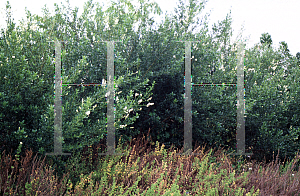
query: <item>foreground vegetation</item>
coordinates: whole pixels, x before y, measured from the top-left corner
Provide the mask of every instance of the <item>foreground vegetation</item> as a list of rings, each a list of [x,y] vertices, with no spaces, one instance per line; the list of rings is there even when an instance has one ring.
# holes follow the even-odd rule
[[[100,5],[89,0],[84,7],[84,11],[80,16],[77,8],[72,8],[70,4],[55,5],[55,12],[51,13],[47,7],[43,8],[43,16],[32,15],[29,10],[19,26],[14,23],[9,2],[6,7],[6,28],[0,30],[0,152],[13,150],[11,155],[15,156],[20,142],[36,153],[44,154],[53,151],[54,141],[54,98],[53,94],[55,51],[54,40],[63,41],[61,50],[62,84],[74,84],[70,86],[62,86],[62,116],[63,148],[68,153],[94,144],[106,136],[106,118],[108,89],[106,84],[107,74],[107,48],[105,40],[123,40],[115,45],[115,115],[116,141],[122,134],[121,143],[126,142],[150,127],[153,140],[164,144],[168,150],[172,143],[179,149],[182,144],[184,107],[185,46],[175,40],[202,40],[192,44],[191,51],[192,80],[194,84],[207,83],[222,84],[220,83],[236,84],[237,45],[240,41],[245,44],[246,40],[239,37],[231,44],[232,31],[230,14],[211,28],[207,27],[206,17],[202,20],[199,15],[204,9],[205,1],[193,0],[187,5],[181,0],[174,14],[165,16],[165,20],[155,29],[150,14],[161,13],[158,5],[149,1],[139,0],[139,5],[133,6],[130,0],[115,0],[106,10]],[[300,146],[300,118],[299,101],[300,52],[295,56],[290,54],[287,43],[282,42],[277,50],[272,45],[271,35],[263,33],[259,43],[249,49],[245,49],[244,61],[245,71],[245,146],[252,146],[255,154],[265,155],[268,160],[272,159],[272,152],[280,149],[279,159],[283,160],[286,156],[292,160]],[[236,133],[237,119],[235,86],[194,86],[192,88],[192,107],[193,139],[199,143],[225,147],[236,145]],[[75,86],[75,84],[87,84],[91,83],[103,84],[99,86]],[[63,174],[62,165],[57,168]],[[23,149],[20,155],[26,156]]]
[[[28,11],[25,19],[18,27],[13,21],[9,2],[6,7],[6,28],[0,31],[0,150],[1,154],[0,195],[168,195],[292,195],[299,194],[299,188],[296,150],[299,149],[300,122],[299,97],[300,53],[295,56],[290,54],[287,43],[281,42],[278,50],[273,47],[271,36],[267,33],[262,34],[261,41],[252,48],[245,50],[245,109],[247,117],[245,123],[246,146],[255,154],[251,157],[235,157],[231,155],[233,150],[214,149],[223,146],[233,148],[236,144],[236,89],[232,86],[221,86],[208,89],[206,86],[193,87],[193,139],[201,144],[208,144],[208,149],[203,149],[193,142],[195,152],[201,155],[175,156],[174,148],[181,149],[183,134],[184,72],[185,52],[184,45],[175,40],[202,40],[192,45],[192,67],[194,84],[205,83],[236,83],[237,39],[244,43],[242,37],[237,37],[236,42],[230,45],[231,33],[231,18],[228,14],[224,20],[213,26],[211,36],[206,22],[196,17],[204,8],[204,1],[191,0],[187,6],[181,0],[174,15],[166,17],[157,30],[152,28],[153,20],[149,13],[161,13],[157,4],[139,0],[140,5],[134,7],[129,0],[119,0],[111,4],[107,10],[89,0],[85,5],[83,14],[79,17],[77,8],[71,8],[69,4],[60,6],[56,5],[54,14],[44,7],[43,16],[33,15]],[[107,47],[103,40],[119,40],[121,37],[122,43],[116,41],[115,52],[115,79],[116,104],[115,117],[116,139],[120,138],[117,153],[123,153],[123,156],[98,156],[98,152],[105,152],[106,110]],[[62,123],[64,152],[72,152],[72,156],[44,156],[46,152],[52,152],[54,143],[53,133],[54,127],[53,70],[55,59],[53,40],[63,41],[61,53],[62,67],[62,83],[77,84],[102,83],[103,87],[62,86]],[[149,128],[150,140],[141,137],[142,131]],[[278,156],[283,161],[284,155],[296,159],[289,162],[278,162]],[[272,152],[278,150],[275,163],[271,162]],[[263,156],[267,157],[267,163],[261,164]],[[138,30],[133,29],[138,24]],[[138,138],[129,142],[131,138]]]
[[[201,155],[192,155],[188,156],[184,155],[176,156],[177,150],[171,149],[167,150],[157,142],[155,148],[151,148],[154,143],[150,141],[144,136],[136,138],[128,143],[126,149],[120,144],[116,150],[116,153],[123,153],[125,156],[111,156],[101,157],[94,151],[100,149],[101,143],[74,155],[66,162],[66,173],[61,177],[53,174],[55,169],[51,165],[51,160],[46,157],[42,160],[37,155],[31,160],[33,155],[32,151],[26,150],[26,157],[22,157],[20,162],[18,156],[13,161],[11,156],[3,154],[1,158],[1,173],[0,188],[1,195],[250,195],[294,195],[300,193],[299,172],[294,170],[294,166],[300,157],[291,162],[287,162],[285,167],[277,161],[267,164],[257,164],[255,160],[249,161],[244,160],[240,157],[239,159],[231,158],[224,150],[220,149],[216,150],[198,146],[194,152]]]

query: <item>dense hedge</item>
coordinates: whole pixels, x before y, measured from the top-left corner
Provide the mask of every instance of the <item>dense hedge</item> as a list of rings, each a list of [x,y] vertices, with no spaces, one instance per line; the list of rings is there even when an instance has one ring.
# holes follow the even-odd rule
[[[116,107],[116,142],[122,134],[124,142],[151,128],[151,137],[169,147],[172,143],[177,147],[183,147],[184,87],[184,43],[174,42],[181,40],[201,40],[192,44],[192,67],[193,83],[236,83],[237,50],[236,43],[231,44],[231,19],[229,15],[222,21],[214,25],[210,34],[206,20],[200,20],[198,16],[204,8],[204,2],[192,1],[187,8],[181,1],[174,15],[168,15],[158,28],[154,29],[150,13],[161,13],[157,5],[142,0],[140,8],[134,7],[128,0],[120,0],[103,12],[101,5],[88,1],[81,16],[77,16],[78,9],[63,5],[60,7],[56,5],[54,17],[45,8],[43,16],[34,16],[27,12],[27,20],[20,26],[16,27],[12,20],[7,6],[7,30],[2,29],[0,37],[0,75],[0,107],[1,151],[12,149],[16,152],[18,143],[22,141],[27,147],[42,154],[53,151],[53,126],[54,118],[53,103],[54,45],[51,41],[55,39],[64,40],[62,51],[62,69],[63,83],[102,83],[106,78],[106,44],[99,41],[112,40],[122,40],[115,43],[115,77]],[[271,46],[271,37],[264,34],[259,44],[245,52],[246,147],[252,146],[257,150],[263,150],[263,155],[271,156],[278,148],[283,153],[280,159],[286,154],[292,157],[299,147],[298,139],[299,133],[299,60],[290,54],[286,43],[281,41],[281,46],[277,51]],[[235,148],[236,116],[236,87],[228,86],[209,87],[205,86],[192,86],[193,110],[193,147],[196,141],[219,147]],[[65,152],[82,149],[84,146],[93,144],[105,136],[106,124],[106,112],[105,87],[63,87],[63,131],[64,141],[63,148]],[[138,31],[133,30],[134,24],[138,24]]]

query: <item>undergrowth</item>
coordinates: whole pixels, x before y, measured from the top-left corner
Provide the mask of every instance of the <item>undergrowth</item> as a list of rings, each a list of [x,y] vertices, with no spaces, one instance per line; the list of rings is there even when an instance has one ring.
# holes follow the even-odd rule
[[[129,195],[162,195],[166,196],[187,195],[234,195],[238,196],[263,195],[295,195],[300,193],[299,172],[292,171],[298,158],[292,162],[286,164],[286,168],[279,164],[277,155],[275,163],[263,164],[258,164],[254,161],[250,162],[239,158],[231,158],[221,149],[209,149],[204,153],[205,147],[195,146],[193,153],[189,155],[176,155],[176,153],[182,153],[183,149],[178,152],[171,147],[167,150],[157,142],[152,150],[153,143],[140,136],[125,144],[117,147],[115,152],[123,155],[98,155],[100,144],[86,148],[81,152],[73,153],[71,157],[66,161],[64,175],[60,176],[54,175],[55,169],[50,165],[51,159],[47,157],[37,159],[38,154],[31,160],[33,153],[26,148],[26,157],[19,158],[17,153],[14,160],[3,152],[1,157],[0,188],[0,195],[120,195],[124,196]]]

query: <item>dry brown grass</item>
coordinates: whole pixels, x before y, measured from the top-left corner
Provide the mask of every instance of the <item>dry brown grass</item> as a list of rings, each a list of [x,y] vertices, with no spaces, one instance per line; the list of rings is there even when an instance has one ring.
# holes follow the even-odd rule
[[[116,149],[116,153],[125,153],[121,156],[98,156],[98,152],[104,152],[105,147],[103,139],[98,145],[92,145],[93,149],[87,147],[82,151],[80,156],[72,155],[68,162],[64,177],[59,181],[57,176],[53,177],[53,169],[46,164],[44,167],[45,158],[41,161],[36,160],[37,154],[31,162],[32,151],[26,150],[26,157],[22,157],[20,167],[18,170],[18,161],[12,159],[11,155],[1,157],[0,190],[1,195],[109,195],[204,195],[295,195],[300,195],[299,172],[293,171],[294,166],[299,157],[293,161],[292,166],[288,168],[286,172],[282,172],[278,162],[278,155],[276,161],[266,165],[261,163],[257,164],[253,159],[251,162],[246,162],[238,169],[233,165],[237,165],[238,160],[227,156],[222,149],[209,149],[205,151],[205,147],[195,146],[193,152],[201,155],[184,155],[176,156],[177,151],[172,148],[165,150],[164,145],[159,146],[158,142],[153,150],[153,142],[147,140],[139,134],[138,138],[121,146]],[[75,184],[68,180],[76,176],[80,176],[80,181]],[[184,151],[182,148],[179,153]]]

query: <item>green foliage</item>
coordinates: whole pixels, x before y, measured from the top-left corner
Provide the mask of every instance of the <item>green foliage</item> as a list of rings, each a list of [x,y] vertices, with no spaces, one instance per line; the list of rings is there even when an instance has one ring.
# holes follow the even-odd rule
[[[105,12],[100,5],[91,1],[86,2],[82,16],[78,16],[78,8],[71,8],[68,2],[59,6],[55,4],[55,13],[51,14],[45,6],[43,16],[32,15],[28,10],[26,19],[17,28],[11,18],[8,3],[7,8],[7,29],[1,30],[0,41],[0,83],[0,103],[1,151],[13,148],[15,154],[20,141],[27,147],[42,154],[53,151],[53,125],[54,119],[53,78],[55,57],[53,39],[64,40],[62,50],[62,77],[63,83],[77,84],[102,83],[101,86],[62,86],[63,124],[63,151],[67,152],[81,150],[84,146],[93,144],[106,136],[106,106],[107,50],[105,40],[122,42],[115,42],[114,58],[115,72],[115,114],[116,142],[122,135],[122,143],[151,128],[151,137],[169,147],[173,144],[177,147],[183,147],[184,103],[184,43],[176,42],[181,40],[198,41],[192,43],[192,84],[209,83],[223,83],[232,84],[236,83],[237,43],[230,44],[232,34],[230,13],[223,21],[214,24],[210,35],[205,16],[204,22],[197,17],[204,8],[205,1],[190,0],[187,6],[181,0],[173,15],[166,15],[164,20],[157,29],[153,29],[154,19],[149,17],[152,13],[161,14],[161,10],[156,3],[140,0],[140,6],[134,7],[129,0],[113,1]],[[290,55],[287,44],[282,41],[280,49],[276,52],[271,46],[272,42],[270,34],[266,33],[259,39],[263,47],[257,46],[245,51],[246,131],[246,146],[253,146],[257,149],[263,149],[267,155],[278,149],[291,156],[298,147],[299,125],[299,57]],[[194,85],[192,89],[193,111],[193,146],[196,141],[218,147],[222,146],[234,149],[236,144],[236,86],[200,86]],[[133,30],[134,25],[138,25],[137,31]]]
[[[264,48],[260,50],[256,48],[246,51],[246,62],[247,62],[245,75],[246,77],[246,110],[247,116],[246,121],[246,145],[252,146],[263,151],[266,158],[270,160],[274,150],[277,156],[277,150],[280,149],[280,154],[279,158],[283,159],[285,154],[288,158],[292,158],[299,148],[299,144],[295,142],[299,135],[299,109],[294,108],[298,98],[299,86],[296,81],[295,77],[299,76],[299,67],[295,66],[296,61],[292,58],[281,54],[281,49],[278,51],[274,51],[273,48]],[[289,75],[285,74],[286,65],[290,65]]]
[[[265,44],[269,47],[271,47],[272,43],[271,35],[267,33],[263,33],[261,37],[260,38],[260,42],[263,46]]]
[[[172,143],[177,147],[183,147],[183,124],[184,110],[183,105],[184,101],[183,97],[184,93],[183,80],[184,82],[184,58],[180,58],[184,52],[184,44],[173,41],[182,39],[181,35],[185,35],[190,40],[201,40],[201,43],[192,43],[192,73],[195,84],[206,83],[236,83],[236,74],[234,69],[236,66],[236,52],[233,46],[229,46],[229,42],[219,36],[211,37],[203,32],[207,32],[206,26],[193,36],[189,31],[175,27],[179,23],[175,20],[185,16],[181,14],[184,10],[178,11],[179,15],[172,18],[166,17],[166,21],[155,31],[143,34],[143,39],[138,47],[142,53],[138,54],[141,64],[146,66],[139,68],[143,71],[145,67],[149,73],[150,80],[158,81],[154,89],[153,103],[157,103],[153,107],[148,110],[141,113],[140,121],[133,125],[141,130],[147,130],[151,128],[152,137],[170,147]],[[236,89],[229,87],[209,87],[193,86],[192,92],[193,106],[193,139],[199,143],[206,142],[212,145],[218,142],[228,146],[230,142],[223,142],[235,136],[235,126],[236,120],[234,103]],[[224,25],[220,22],[220,27],[215,27],[215,32],[230,34],[230,29],[228,25]],[[207,74],[213,69],[215,72],[213,76]],[[231,144],[233,147],[235,142],[232,138]],[[227,17],[225,23],[231,20]],[[219,69],[223,66],[225,71]],[[218,47],[225,43],[220,49]],[[222,54],[225,58],[220,58]],[[224,118],[224,114],[229,115]],[[228,123],[223,123],[225,119]]]
[[[2,135],[1,137],[2,151],[5,149],[10,153],[10,146],[14,149],[19,142],[23,141],[24,145],[34,149],[35,144],[35,140],[32,140],[32,136],[39,137],[43,134],[36,131],[38,130],[40,116],[47,110],[47,106],[50,97],[46,92],[53,84],[53,80],[49,83],[48,77],[43,77],[42,71],[44,75],[50,75],[54,71],[50,72],[42,66],[50,62],[50,58],[45,55],[45,51],[48,45],[42,41],[42,37],[40,33],[29,28],[21,30],[19,28],[15,30],[15,24],[10,20],[8,19],[6,31],[2,30],[1,33],[0,71],[1,75],[0,96],[1,104],[0,108],[1,114],[0,126]]]
[[[299,67],[300,63],[300,52],[297,52],[296,56],[297,60],[297,64]]]
[[[54,59],[54,45],[46,41],[57,39],[63,39],[69,41],[62,47],[62,77],[63,83],[102,83],[106,77],[106,50],[105,43],[93,42],[94,37],[79,35],[86,29],[76,29],[76,23],[90,22],[88,15],[92,2],[88,2],[82,17],[77,19],[77,9],[72,11],[74,21],[66,21],[67,16],[63,10],[56,5],[56,13],[53,18],[44,8],[44,17],[32,16],[28,10],[28,20],[18,29],[10,28],[14,23],[8,23],[8,30],[2,31],[1,42],[1,83],[1,124],[2,131],[1,143],[5,144],[5,149],[10,149],[16,141],[21,141],[35,152],[45,153],[53,151],[53,124],[54,120],[53,95],[53,78],[48,76],[53,75]],[[101,87],[83,87],[77,88],[63,86],[63,133],[64,139],[63,150],[69,151],[81,149],[86,145],[91,145],[105,136],[106,126],[106,117],[102,115],[106,108],[105,91],[106,84]],[[146,100],[150,98],[153,85],[146,89],[142,89],[147,85],[148,79],[142,81],[138,76],[133,77],[127,68],[127,76],[118,77],[123,74],[116,74],[115,86],[116,94],[120,93],[117,88],[124,81],[135,82],[133,89],[128,93],[123,93],[117,96],[116,113],[115,119],[116,137],[120,135],[119,130],[135,121],[139,116],[137,111],[141,110],[141,106],[149,104]],[[118,61],[118,65],[121,70],[126,70],[124,63]],[[96,36],[100,40],[106,40],[108,35],[100,35]],[[132,99],[136,91],[141,95],[137,98]],[[97,9],[97,17],[102,14],[101,9]],[[128,34],[128,38],[135,33],[131,30]],[[135,112],[134,116],[130,115],[131,110]],[[99,31],[94,28],[94,35]],[[35,24],[38,29],[32,29]],[[88,73],[93,73],[88,79]],[[126,118],[121,123],[120,118]],[[89,25],[78,25],[84,27]],[[67,37],[71,34],[71,38]]]

